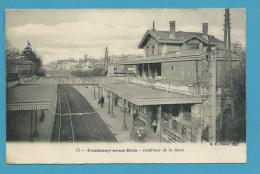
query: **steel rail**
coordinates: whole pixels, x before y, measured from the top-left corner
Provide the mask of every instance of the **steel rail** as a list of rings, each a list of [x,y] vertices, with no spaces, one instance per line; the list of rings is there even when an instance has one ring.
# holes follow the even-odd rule
[[[98,126],[100,130],[101,134],[102,133],[104,140],[108,139],[106,137],[106,135],[103,130],[104,130],[104,129],[103,125],[102,127],[100,121],[98,120],[97,119],[95,115],[93,114],[95,113],[92,113],[90,114]],[[90,105],[87,101],[87,105],[86,105],[88,109],[92,107],[89,107],[89,105]]]
[[[61,95],[59,90],[62,90],[60,89],[59,89],[57,94],[59,94],[59,105],[60,109],[59,107],[60,114],[59,119],[59,129],[58,140],[60,143],[61,133],[61,118],[62,120],[61,113],[62,115],[61,110]],[[59,86],[59,88],[60,88],[60,87]]]
[[[70,105],[68,100],[66,91],[65,86],[64,88],[63,86],[64,90],[66,101],[68,105],[68,108],[69,112],[68,110],[69,114],[70,122],[71,126],[72,138],[73,143],[75,140],[74,127],[73,126],[71,114]]]
[[[84,117],[86,117],[83,115],[88,115],[93,113],[89,111],[91,110],[89,110],[88,114],[80,115],[78,116],[81,116],[85,123],[85,127],[86,127],[90,136],[90,139],[93,140],[94,140],[94,135],[90,129],[88,125],[89,125],[89,124]],[[70,90],[77,94],[77,91],[74,90],[74,88],[70,87]]]
[[[85,123],[85,127],[86,127],[89,133],[91,140],[94,140],[94,135],[91,131],[89,127],[88,126],[87,127],[88,123],[84,117],[86,116],[82,115],[81,116],[83,119]]]
[[[100,125],[100,121],[98,121],[95,117],[94,113],[93,112],[90,114],[98,126],[102,135],[104,136],[102,137],[106,140],[107,139],[105,133],[104,134],[103,129],[104,127]],[[85,106],[88,108],[89,111],[93,110],[96,111],[94,109],[87,100],[83,97],[82,96],[75,88],[71,87],[77,94],[81,96],[80,98],[87,103],[86,104]]]
[[[69,113],[73,116],[79,116],[84,115],[88,115],[92,113],[98,113],[96,112],[80,112],[78,113]],[[59,116],[61,115],[62,116],[67,116],[70,114],[68,113],[61,114],[57,113],[55,114]]]

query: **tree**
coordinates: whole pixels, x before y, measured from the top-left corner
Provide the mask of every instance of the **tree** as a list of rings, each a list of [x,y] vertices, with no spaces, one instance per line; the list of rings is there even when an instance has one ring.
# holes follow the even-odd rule
[[[232,90],[231,88],[234,104],[234,117],[232,117],[230,104],[226,107],[223,110],[223,124],[221,132],[222,132],[221,137],[221,141],[241,142],[245,142],[246,140],[246,85],[245,87],[246,81],[245,68],[246,56],[245,52],[241,52],[241,61],[238,67],[232,69]]]
[[[28,41],[27,45],[22,52],[21,57],[26,60],[31,61],[35,63],[37,62],[37,58],[35,53],[33,51],[31,47],[31,45],[29,41]]]
[[[36,61],[35,59],[36,63],[35,61],[36,65],[36,69],[35,74],[38,76],[45,76],[45,70],[42,66],[42,61],[40,57],[36,57]]]
[[[14,47],[12,45],[9,40],[6,40],[6,45],[5,49],[6,55],[6,77],[7,81],[19,80],[18,79],[18,75],[16,74],[10,73],[13,67],[11,62],[14,61],[11,59],[18,59],[20,58],[20,54],[19,49],[17,49]]]
[[[246,63],[246,54],[243,50],[241,53],[241,62],[238,68],[237,74],[233,76],[233,81],[234,87],[233,91],[235,91],[234,98],[235,103],[234,104],[235,110],[234,131],[234,140],[236,141],[240,141],[244,142],[246,139],[246,71],[245,67]]]
[[[42,61],[40,57],[32,50],[30,42],[28,40],[27,45],[22,52],[21,57],[24,59],[32,62],[35,63],[36,67],[34,72],[33,72],[34,74],[39,76],[43,76],[45,75],[45,71],[42,67]]]
[[[9,59],[19,59],[20,57],[20,53],[19,49],[16,48],[12,46],[12,45],[9,40],[6,40],[6,45],[5,49],[6,53],[6,57],[7,61]]]

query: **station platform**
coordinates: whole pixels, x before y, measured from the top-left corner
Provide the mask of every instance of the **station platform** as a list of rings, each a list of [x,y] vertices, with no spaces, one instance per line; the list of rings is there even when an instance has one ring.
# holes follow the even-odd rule
[[[105,97],[105,102],[103,108],[98,104],[98,96],[94,96],[94,88],[90,86],[88,87],[81,85],[75,85],[74,88],[75,88],[83,95],[99,114],[100,116],[107,125],[108,127],[112,132],[115,136],[119,142],[137,142],[135,138],[131,138],[130,134],[132,130],[133,124],[132,116],[128,113],[123,112],[120,107],[116,106],[114,107],[113,112],[115,114],[108,114],[108,102]],[[148,130],[144,139],[144,142],[160,142],[160,138],[158,134],[154,133],[152,130]],[[125,118],[126,128],[125,130],[124,123],[124,114],[125,114]]]
[[[37,85],[20,85],[7,89],[7,113],[6,117],[7,121],[7,141],[50,141],[55,116],[56,108],[56,95],[57,85],[51,84],[41,84]],[[41,119],[42,113],[44,113],[44,119]],[[37,135],[34,134],[35,130],[37,130]]]

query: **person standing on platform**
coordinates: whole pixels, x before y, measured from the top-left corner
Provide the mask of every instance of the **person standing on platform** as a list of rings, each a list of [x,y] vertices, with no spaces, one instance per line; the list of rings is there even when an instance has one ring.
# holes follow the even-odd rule
[[[152,124],[154,132],[156,132],[157,128],[157,122],[154,118],[154,122],[153,120]]]
[[[104,98],[105,97],[101,96],[100,103],[102,108],[103,108],[104,102]]]
[[[134,121],[137,121],[138,115],[138,110],[134,110],[133,117],[134,117]]]

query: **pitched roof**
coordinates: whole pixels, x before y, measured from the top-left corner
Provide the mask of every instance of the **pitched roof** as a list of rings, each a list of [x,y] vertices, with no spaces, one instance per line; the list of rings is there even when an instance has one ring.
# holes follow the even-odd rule
[[[147,30],[147,32],[146,32],[138,46],[138,48],[143,48],[145,42],[147,37],[150,35],[160,43],[172,43],[181,44],[186,41],[190,39],[195,37],[203,42],[208,43],[208,39],[203,33],[195,32],[190,32],[176,31],[175,34],[175,39],[171,38],[170,37],[170,31],[165,31],[151,30]],[[224,42],[220,40],[214,37],[213,37],[211,41],[211,44],[221,43]],[[207,35],[211,37],[213,36],[211,35]]]

